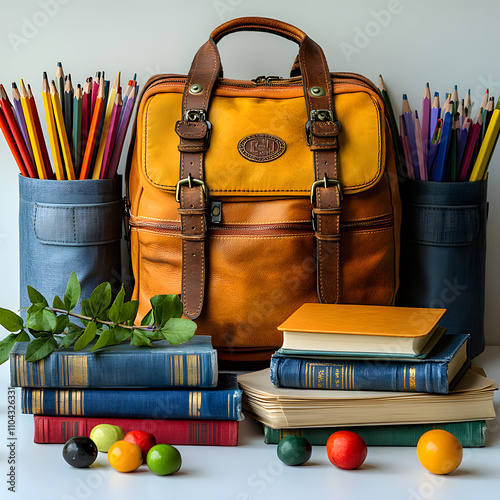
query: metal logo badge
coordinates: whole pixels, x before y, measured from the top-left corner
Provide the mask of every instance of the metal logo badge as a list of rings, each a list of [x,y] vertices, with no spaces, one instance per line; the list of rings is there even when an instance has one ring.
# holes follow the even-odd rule
[[[245,137],[238,142],[238,150],[241,155],[247,159],[254,162],[269,162],[281,156],[286,151],[286,143],[278,137],[268,134],[254,134]]]

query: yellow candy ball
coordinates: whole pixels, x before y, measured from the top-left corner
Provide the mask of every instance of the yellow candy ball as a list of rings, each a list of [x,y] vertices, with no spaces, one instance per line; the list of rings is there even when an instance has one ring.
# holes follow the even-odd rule
[[[423,434],[419,440],[417,446],[417,455],[420,462],[424,468],[435,474],[447,474],[455,470],[461,464],[463,453],[463,449],[458,439],[452,434],[444,430],[434,429]]]

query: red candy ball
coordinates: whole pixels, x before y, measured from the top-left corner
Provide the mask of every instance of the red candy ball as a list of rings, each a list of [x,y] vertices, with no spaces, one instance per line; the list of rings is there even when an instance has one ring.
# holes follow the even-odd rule
[[[332,434],[329,438],[326,445],[327,453],[329,459],[332,464],[340,468],[349,470],[358,468],[364,461],[367,455],[367,447],[363,438],[354,432],[350,431],[339,431]]]
[[[156,441],[154,435],[148,432],[137,430],[128,432],[124,437],[123,440],[138,445],[141,449],[144,460],[145,459],[149,450],[156,444]]]

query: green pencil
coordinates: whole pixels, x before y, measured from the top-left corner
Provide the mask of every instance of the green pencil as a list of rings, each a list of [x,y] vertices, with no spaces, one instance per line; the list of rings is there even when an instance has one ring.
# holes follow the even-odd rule
[[[79,177],[81,162],[82,158],[81,149],[81,136],[82,114],[82,98],[83,94],[82,89],[79,83],[75,92],[74,91],[73,114],[73,126],[72,131],[73,135],[74,155],[74,165],[75,173],[76,177]]]

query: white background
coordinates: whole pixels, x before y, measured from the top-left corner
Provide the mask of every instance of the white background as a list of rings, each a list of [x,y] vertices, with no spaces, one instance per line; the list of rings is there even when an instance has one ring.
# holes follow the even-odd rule
[[[488,1],[374,0],[142,0],[138,1],[70,0],[19,0],[2,3],[0,14],[0,81],[10,93],[11,82],[22,78],[31,85],[40,107],[43,70],[53,79],[57,61],[62,61],[65,73],[71,73],[74,84],[105,69],[107,78],[112,80],[121,69],[123,85],[136,72],[141,87],[151,75],[158,73],[187,73],[196,50],[205,42],[212,29],[231,18],[254,15],[276,18],[300,27],[324,49],[332,71],[359,72],[375,82],[381,72],[392,96],[395,112],[399,113],[402,93],[407,93],[412,107],[418,107],[426,81],[443,96],[457,84],[462,98],[469,87],[477,107],[487,86],[496,99],[500,94],[500,67],[498,59],[500,3]],[[498,472],[498,450],[498,446],[484,450],[473,450],[469,464],[453,481],[434,479],[423,473],[410,450],[374,450],[364,475],[344,474],[327,467],[322,455],[315,460],[321,467],[307,476],[308,469],[286,469],[287,483],[296,477],[300,498],[308,494],[308,481],[320,482],[324,498],[339,492],[339,498],[365,498],[372,484],[379,487],[380,498],[409,498],[424,485],[420,498],[461,498],[457,492],[470,485],[466,498],[481,492],[481,480],[493,490],[499,486],[491,481]],[[193,460],[178,478],[174,498],[181,498],[184,485],[196,486],[200,496],[208,498],[237,498],[239,492],[254,498],[279,498],[283,482],[267,483],[262,495],[256,483],[241,482],[241,488],[233,482],[241,476],[233,474],[231,495],[224,494],[224,468],[239,462],[249,469],[240,477],[248,478],[275,461],[274,448],[267,448],[252,456],[263,441],[245,434],[241,446],[233,450],[199,451],[195,448],[186,449],[185,457]],[[266,74],[287,76],[298,49],[292,42],[261,33],[242,33],[227,37],[219,43],[226,77],[247,79]],[[18,170],[4,139],[0,137],[0,306],[17,310],[19,293],[18,248]],[[486,340],[489,345],[499,345],[498,327],[500,315],[497,299],[499,295],[500,213],[500,146],[490,164],[488,240],[486,287]],[[80,483],[61,464],[60,449],[30,445],[31,436],[23,434],[19,450],[20,470],[25,491],[30,490],[29,498],[40,497],[30,479],[38,465],[43,474],[32,478],[56,488],[58,477],[64,479],[71,497],[83,498],[76,489]],[[104,488],[108,499],[114,490],[125,499],[124,488],[145,485],[144,491],[154,491],[157,483],[162,496],[168,493],[168,484],[155,478],[148,482],[134,483],[134,476],[110,475],[93,494]],[[0,366],[2,422],[1,437],[5,430],[7,367]],[[0,445],[1,498],[8,498],[5,480],[6,449],[4,440]],[[215,468],[221,490],[206,489],[212,473],[210,467]],[[31,431],[29,416],[18,416],[20,429]],[[245,455],[255,461],[244,462]],[[196,482],[183,482],[190,477]],[[497,431],[493,444],[498,442]]]

